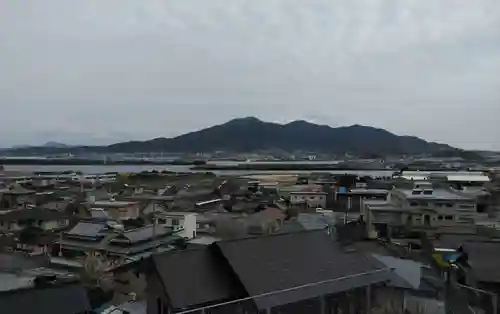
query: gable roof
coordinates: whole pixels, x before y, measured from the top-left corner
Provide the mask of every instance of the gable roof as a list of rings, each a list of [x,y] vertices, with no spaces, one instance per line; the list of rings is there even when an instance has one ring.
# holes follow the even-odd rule
[[[75,314],[82,313],[91,309],[85,290],[81,284],[65,284],[52,287],[27,289],[23,290],[18,290],[11,292],[0,293],[0,308],[3,313],[27,314],[36,313],[65,314]]]
[[[166,235],[172,232],[172,228],[159,225],[150,225],[134,229],[128,230],[119,235],[119,238],[128,240],[132,244],[151,239],[153,238],[153,236],[157,237]],[[112,239],[111,242],[115,242]]]
[[[393,286],[402,288],[418,290],[421,284],[422,270],[421,272],[422,264],[411,260],[405,260],[391,256],[387,256],[376,254],[371,255],[384,264],[388,267],[394,270],[394,276],[389,283]]]
[[[472,268],[473,277],[478,281],[496,283],[500,283],[500,243],[491,241],[492,242],[474,242],[466,242],[462,245],[464,250],[468,255],[468,263]]]
[[[39,208],[30,208],[28,209],[16,209],[8,211],[0,215],[0,221],[6,221],[21,220],[30,219],[46,221],[57,220],[65,218],[67,216],[62,212],[54,210]]]
[[[73,236],[90,237],[95,238],[99,238],[104,236],[100,233],[108,229],[107,225],[102,223],[82,222],[78,222],[72,229],[67,232],[67,235]]]
[[[270,292],[323,282],[303,289],[299,289],[257,298],[254,300],[258,308],[262,309],[290,303],[319,296],[324,294],[337,292],[377,282],[389,280],[389,269],[384,268],[370,257],[360,253],[344,253],[322,229],[315,231],[309,231],[217,242],[211,245],[219,249],[245,288],[249,295],[254,296]],[[371,272],[370,274],[337,281],[332,280],[366,272]]]
[[[224,264],[210,249],[205,248],[166,253],[152,256],[154,266],[163,284],[164,288],[173,308],[178,309],[192,308],[206,304],[215,303],[238,298],[245,296],[245,292],[231,276]],[[188,273],[192,280],[185,280]]]

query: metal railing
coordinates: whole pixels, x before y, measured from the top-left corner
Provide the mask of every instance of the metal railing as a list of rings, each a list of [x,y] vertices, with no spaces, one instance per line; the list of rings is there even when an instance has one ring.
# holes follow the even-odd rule
[[[494,293],[476,288],[456,283],[454,289],[457,291],[457,295],[467,301],[468,307],[471,313],[497,314],[497,295]]]
[[[277,297],[282,294],[294,292],[302,292],[306,295],[313,295],[308,289],[319,286],[334,283],[356,279],[361,277],[365,277],[392,271],[388,268],[384,268],[371,271],[321,281],[269,292],[225,302],[182,311],[174,312],[174,314],[190,314],[195,313],[199,314],[218,313],[252,314],[261,312],[256,308],[255,303],[258,299]],[[310,298],[304,298],[305,300],[297,301],[305,308],[309,307],[308,313],[321,313],[323,314],[334,313],[330,308],[337,301],[332,293],[333,298],[323,298],[326,296],[316,295]],[[367,291],[364,298],[366,300],[363,305],[365,309],[370,307],[370,284],[367,283],[358,285],[350,289],[347,282],[344,288],[339,293],[350,290],[352,291],[357,290],[358,292],[362,289]],[[374,279],[369,283],[376,283],[382,281]],[[342,304],[345,306],[352,306],[352,304]],[[360,303],[359,300],[352,303]],[[264,312],[270,313],[270,309]],[[317,311],[311,309],[315,307]]]

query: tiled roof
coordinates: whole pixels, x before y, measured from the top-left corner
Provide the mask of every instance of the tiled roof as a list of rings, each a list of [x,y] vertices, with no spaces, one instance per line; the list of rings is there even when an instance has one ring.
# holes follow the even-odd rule
[[[255,299],[256,306],[262,309],[295,302],[316,297],[320,295],[346,290],[376,282],[388,280],[389,271],[384,269],[370,257],[360,253],[344,253],[339,248],[323,230],[318,230],[251,238],[217,242],[212,245],[218,247],[249,294],[256,295],[339,278],[346,276],[373,271],[380,269],[380,273],[362,276],[347,280],[335,281],[310,287],[306,289],[295,290]]]
[[[173,229],[169,227],[165,227],[161,225],[151,225],[143,227],[126,231],[119,236],[122,238],[126,238],[131,244],[135,243],[148,240],[153,238],[153,236],[162,236],[172,232]]]
[[[84,288],[79,284],[64,284],[51,287],[18,290],[13,292],[8,292],[0,294],[0,308],[2,313],[30,314],[35,313],[66,314],[75,314],[90,310],[90,305]]]
[[[65,217],[65,214],[59,211],[40,208],[33,208],[29,209],[19,209],[11,210],[0,215],[0,221],[7,221],[20,220],[31,219],[47,221],[61,219]]]
[[[245,292],[236,283],[231,277],[222,260],[212,253],[210,249],[206,248],[204,249],[199,249],[167,253],[159,255],[154,255],[152,259],[156,270],[165,288],[165,291],[174,309],[181,309],[199,306],[210,303],[219,302],[245,296]],[[186,279],[186,274],[188,274],[192,280]]]
[[[80,222],[71,229],[71,230],[67,232],[67,234],[73,236],[77,236],[90,237],[97,238],[103,236],[100,233],[108,228],[106,224],[102,223]]]

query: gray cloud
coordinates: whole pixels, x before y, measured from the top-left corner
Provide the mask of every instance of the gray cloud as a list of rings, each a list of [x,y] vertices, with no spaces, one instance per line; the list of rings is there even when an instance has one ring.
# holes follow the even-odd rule
[[[151,0],[147,1],[125,0],[26,0],[2,2],[0,10],[0,145],[41,143],[51,140],[87,144],[175,135],[238,117],[254,115],[267,120],[283,122],[298,119],[306,119],[335,126],[357,123],[382,127],[399,134],[409,134],[466,148],[500,149],[499,133],[500,99],[500,2],[496,0],[388,0],[209,0]]]

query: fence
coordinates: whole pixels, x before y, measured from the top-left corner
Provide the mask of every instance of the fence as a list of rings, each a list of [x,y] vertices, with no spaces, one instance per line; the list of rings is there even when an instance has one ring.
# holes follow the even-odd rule
[[[460,304],[461,300],[466,301],[469,313],[476,314],[496,314],[498,305],[497,302],[497,295],[491,292],[486,291],[468,286],[462,285],[457,283],[454,287],[457,299],[454,300],[454,304]]]
[[[330,314],[342,313],[365,314],[372,308],[372,301],[371,284],[379,283],[387,279],[390,269],[385,268],[376,270],[303,285],[281,290],[264,293],[254,296],[188,310],[175,312],[175,314],[277,314],[285,313]]]

